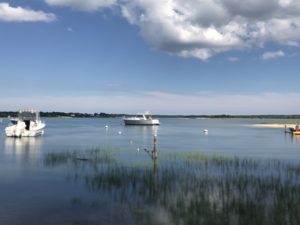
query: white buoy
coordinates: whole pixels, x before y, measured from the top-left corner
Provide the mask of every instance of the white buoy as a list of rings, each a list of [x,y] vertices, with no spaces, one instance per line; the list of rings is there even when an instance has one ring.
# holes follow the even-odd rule
[[[122,131],[119,131],[118,134],[121,135],[122,133]]]
[[[105,125],[106,130],[108,127],[108,125]]]

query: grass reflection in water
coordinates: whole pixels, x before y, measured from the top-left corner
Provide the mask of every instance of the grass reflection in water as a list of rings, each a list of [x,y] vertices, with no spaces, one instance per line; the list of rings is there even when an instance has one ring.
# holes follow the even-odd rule
[[[113,210],[112,214],[117,218],[123,218],[117,224],[228,224],[232,225],[248,224],[265,225],[300,224],[300,166],[275,160],[261,160],[229,158],[215,156],[211,157],[196,153],[161,155],[158,163],[156,157],[151,163],[147,162],[143,165],[131,165],[117,160],[117,155],[113,155],[108,151],[94,149],[83,153],[74,152],[70,153],[47,154],[45,158],[45,166],[67,165],[74,169],[74,173],[79,180],[85,183],[88,189],[111,200]],[[83,220],[85,224],[102,224],[95,219]],[[104,210],[99,206],[98,213],[105,217],[104,212],[111,209],[109,205]],[[93,205],[102,205],[94,200]],[[75,224],[83,224],[78,220]]]

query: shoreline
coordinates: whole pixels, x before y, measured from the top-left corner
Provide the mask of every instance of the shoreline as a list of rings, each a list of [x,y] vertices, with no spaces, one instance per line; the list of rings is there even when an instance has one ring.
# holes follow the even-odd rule
[[[292,123],[294,124],[288,123],[290,124],[277,123],[273,123],[271,124],[258,124],[248,125],[252,127],[268,128],[283,128],[290,127],[294,127],[299,124]]]

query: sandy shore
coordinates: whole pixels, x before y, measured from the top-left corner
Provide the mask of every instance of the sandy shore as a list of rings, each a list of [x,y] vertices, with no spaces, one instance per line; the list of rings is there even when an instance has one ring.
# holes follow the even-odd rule
[[[281,128],[290,127],[294,127],[298,124],[287,124],[276,123],[272,124],[254,124],[249,126],[251,126],[265,128]]]

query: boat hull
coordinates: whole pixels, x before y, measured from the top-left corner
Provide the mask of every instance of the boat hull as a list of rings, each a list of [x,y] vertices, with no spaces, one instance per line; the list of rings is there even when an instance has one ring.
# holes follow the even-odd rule
[[[160,125],[159,120],[155,119],[148,120],[144,120],[128,119],[124,119],[125,126],[126,125],[151,125],[149,126],[154,125]]]
[[[23,126],[15,125],[10,126],[5,129],[6,136],[9,137],[33,137],[40,136],[44,134],[44,130],[45,124],[41,123],[43,124],[39,124],[37,127],[33,128],[29,129],[31,130],[26,130]]]

